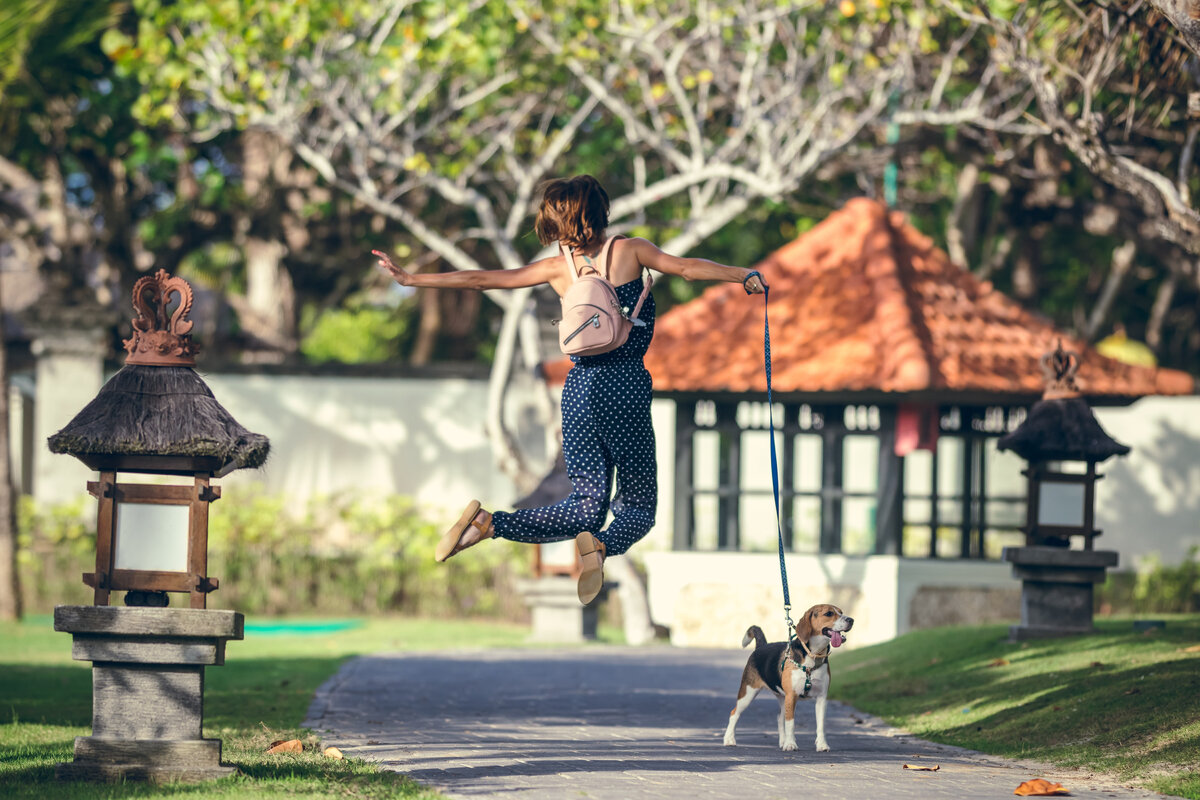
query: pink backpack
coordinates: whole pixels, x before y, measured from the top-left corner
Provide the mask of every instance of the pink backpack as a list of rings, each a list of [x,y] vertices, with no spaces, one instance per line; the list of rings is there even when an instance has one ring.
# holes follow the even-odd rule
[[[562,307],[562,318],[555,322],[558,326],[560,347],[564,354],[579,356],[597,355],[614,350],[624,344],[632,327],[645,325],[637,317],[653,283],[653,277],[648,274],[641,294],[632,310],[620,306],[615,287],[608,278],[610,252],[614,236],[605,241],[597,260],[603,271],[581,275],[576,268],[571,248],[560,243],[560,248],[574,280],[561,299]]]

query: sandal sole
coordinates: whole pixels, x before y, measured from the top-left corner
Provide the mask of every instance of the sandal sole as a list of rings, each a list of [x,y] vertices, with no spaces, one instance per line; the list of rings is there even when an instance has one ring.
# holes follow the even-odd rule
[[[470,524],[480,509],[479,501],[472,500],[467,506],[459,520],[448,530],[439,541],[435,550],[435,561],[443,562],[453,555],[458,544]]]
[[[576,536],[576,547],[583,568],[578,581],[577,592],[580,602],[585,605],[593,601],[599,594],[603,586],[603,560],[593,535],[588,532],[583,532]]]

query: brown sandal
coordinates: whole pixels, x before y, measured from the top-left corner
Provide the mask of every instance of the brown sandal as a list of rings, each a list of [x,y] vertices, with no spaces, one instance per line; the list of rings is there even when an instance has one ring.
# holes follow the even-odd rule
[[[576,546],[580,559],[582,570],[578,582],[577,592],[580,602],[586,605],[592,602],[599,594],[603,586],[603,563],[606,551],[605,545],[589,532],[582,532],[576,536]]]
[[[488,512],[481,510],[478,500],[472,500],[467,506],[459,520],[442,536],[435,550],[435,561],[443,562],[458,552],[493,536],[492,515]]]

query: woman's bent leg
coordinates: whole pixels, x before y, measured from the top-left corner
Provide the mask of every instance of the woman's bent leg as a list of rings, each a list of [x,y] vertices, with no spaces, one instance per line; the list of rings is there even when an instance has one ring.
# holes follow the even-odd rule
[[[612,502],[613,521],[606,530],[595,535],[605,544],[607,556],[622,554],[647,534],[654,524],[657,504],[657,475],[655,441],[650,412],[651,382],[649,374],[640,364],[625,366],[617,384],[620,388],[607,394],[608,401],[600,404],[596,416],[605,449],[610,453],[615,466],[617,490]]]
[[[595,377],[592,370],[576,367],[570,371],[564,388],[562,402],[564,458],[573,489],[571,495],[558,503],[549,506],[512,512],[495,512],[493,516],[496,537],[525,543],[543,543],[572,539],[582,531],[596,532],[602,526],[608,511],[612,469],[610,458],[604,447],[594,415],[592,389]]]

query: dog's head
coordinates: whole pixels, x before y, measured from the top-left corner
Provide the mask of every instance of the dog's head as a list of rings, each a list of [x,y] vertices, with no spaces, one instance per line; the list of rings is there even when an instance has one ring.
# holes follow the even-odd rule
[[[796,624],[796,638],[813,649],[823,649],[823,643],[812,641],[818,637],[826,637],[832,647],[839,647],[845,642],[845,635],[853,626],[853,619],[845,615],[840,608],[831,604],[817,604],[808,609]]]

